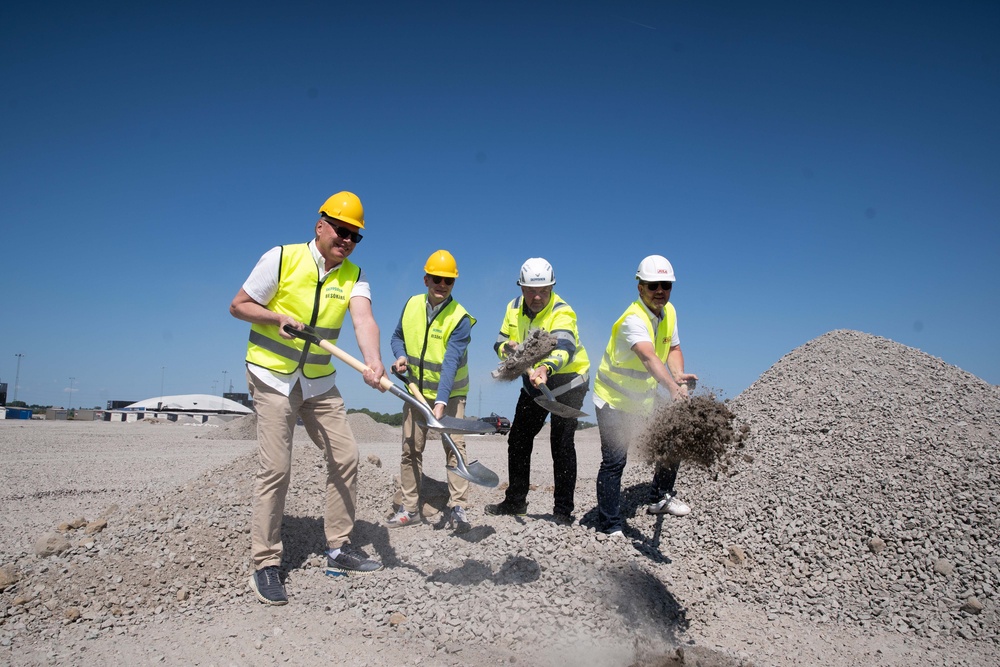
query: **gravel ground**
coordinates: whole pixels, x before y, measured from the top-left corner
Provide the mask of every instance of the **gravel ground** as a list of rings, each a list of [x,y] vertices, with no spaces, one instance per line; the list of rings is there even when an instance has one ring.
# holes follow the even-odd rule
[[[551,465],[543,433],[536,453],[528,517],[484,517],[482,505],[502,498],[501,490],[472,487],[471,532],[459,536],[440,526],[447,497],[442,457],[434,441],[428,447],[422,524],[391,531],[381,526],[398,476],[398,431],[352,415],[362,454],[356,544],[387,565],[385,571],[365,577],[327,577],[322,566],[322,459],[300,431],[284,526],[288,607],[260,606],[247,589],[249,500],[255,462],[252,418],[219,426],[0,421],[0,508],[4,523],[0,561],[0,660],[10,664],[321,664],[332,660],[345,665],[487,665],[519,662],[536,665],[997,665],[1000,661],[996,600],[1000,579],[1000,461],[996,445],[1000,422],[1000,389],[916,350],[860,332],[834,331],[790,352],[729,405],[751,431],[736,465],[723,474],[683,467],[677,487],[694,510],[685,518],[648,516],[640,503],[652,471],[634,456],[622,481],[628,524],[625,539],[608,539],[594,531],[595,479],[601,450],[596,429],[579,432],[578,523],[567,528],[551,521]],[[469,453],[506,478],[505,438],[467,437]],[[37,551],[55,546],[63,550],[43,557]]]

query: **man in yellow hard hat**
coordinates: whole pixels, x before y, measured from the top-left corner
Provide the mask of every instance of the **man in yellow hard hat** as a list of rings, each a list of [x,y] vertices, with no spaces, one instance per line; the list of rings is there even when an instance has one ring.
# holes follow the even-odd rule
[[[423,282],[427,292],[415,295],[407,301],[391,339],[391,346],[395,359],[393,370],[407,374],[408,380],[433,407],[434,416],[439,419],[445,415],[462,419],[464,415],[469,386],[467,350],[475,320],[452,296],[454,284],[459,275],[455,258],[446,250],[437,250],[425,262]],[[428,429],[409,405],[404,405],[400,488],[394,497],[395,514],[384,522],[390,529],[411,525],[420,521],[419,502],[423,455]],[[446,522],[457,532],[467,532],[471,527],[466,514],[469,482],[449,470],[447,476],[449,491],[449,506]],[[448,467],[455,467],[458,462],[454,452],[442,440]],[[464,438],[453,435],[453,440],[464,458],[465,452]]]
[[[522,266],[517,283],[522,294],[508,304],[494,348],[500,359],[504,359],[525,341],[531,329],[543,329],[557,338],[557,347],[523,376],[523,383],[508,438],[508,464],[509,484],[502,502],[485,506],[485,513],[493,515],[524,515],[527,510],[527,497],[530,486],[530,464],[534,438],[541,430],[549,413],[533,399],[542,395],[537,386],[545,384],[563,405],[579,410],[588,389],[590,363],[585,349],[580,340],[575,311],[554,292],[555,276],[551,265],[543,258],[530,258]],[[553,460],[554,486],[553,518],[558,524],[568,525],[573,523],[574,497],[577,472],[575,437],[578,419],[551,414],[550,446]]]
[[[697,380],[697,375],[686,373],[678,332],[676,311],[670,300],[675,279],[674,268],[664,256],[652,255],[642,259],[636,273],[638,297],[615,322],[595,380],[595,403],[601,440],[602,461],[597,478],[598,528],[612,537],[623,535],[624,522],[620,512],[621,479],[626,463],[629,445],[642,430],[654,409],[658,387],[665,389],[673,399],[687,397],[687,384]],[[674,486],[679,466],[675,465],[657,467],[649,494],[648,513],[682,516],[689,513],[690,507],[677,497]]]
[[[347,191],[334,194],[321,206],[311,242],[274,247],[262,256],[229,306],[233,317],[252,323],[247,351],[247,379],[257,415],[258,462],[252,509],[251,546],[254,569],[248,584],[262,604],[285,605],[288,600],[279,574],[283,548],[281,528],[291,469],[292,436],[297,420],[301,419],[313,442],[323,451],[327,464],[326,499],[324,522],[328,574],[362,574],[381,570],[383,566],[349,544],[355,521],[358,447],[348,423],[344,402],[336,386],[331,354],[286,332],[283,327],[302,329],[305,323],[315,328],[319,337],[335,343],[348,311],[365,364],[364,382],[377,389],[385,373],[380,357],[379,329],[373,317],[370,286],[364,272],[348,259],[362,239],[365,224],[363,207],[358,197]]]

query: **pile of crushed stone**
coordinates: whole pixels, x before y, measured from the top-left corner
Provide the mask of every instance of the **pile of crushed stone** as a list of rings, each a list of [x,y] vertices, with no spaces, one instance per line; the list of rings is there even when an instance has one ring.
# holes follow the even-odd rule
[[[361,461],[355,542],[388,568],[369,577],[329,578],[323,574],[321,514],[324,467],[318,452],[295,458],[283,532],[290,608],[324,614],[333,623],[344,623],[377,643],[405,637],[449,656],[469,645],[498,646],[517,652],[576,641],[630,640],[669,652],[683,633],[697,630],[700,616],[736,600],[764,608],[772,620],[786,614],[826,626],[846,637],[872,627],[987,646],[980,651],[1000,656],[996,595],[1000,586],[1000,451],[1000,390],[926,354],[882,338],[851,331],[834,331],[791,351],[730,404],[733,414],[751,427],[740,463],[722,475],[682,464],[677,487],[694,510],[686,519],[646,515],[643,504],[652,469],[632,460],[622,481],[626,540],[597,533],[593,471],[582,471],[576,499],[581,522],[567,528],[551,521],[551,487],[531,490],[527,519],[483,516],[482,503],[496,501],[496,491],[472,487],[470,516],[475,527],[461,537],[425,524],[391,532],[378,524],[393,490],[393,466],[380,467],[370,458]],[[250,493],[256,460],[250,455],[125,512],[108,512],[103,532],[71,536],[72,547],[56,555],[1,561],[0,638],[15,645],[26,634],[73,642],[83,633],[132,634],[166,614],[190,616],[208,622],[221,608],[245,609],[258,604],[248,592]],[[444,482],[425,479],[425,493],[443,508],[448,496]]]
[[[357,442],[382,442],[401,439],[400,428],[377,422],[368,415],[360,412],[348,414],[348,422]],[[207,439],[242,440],[255,440],[257,436],[257,418],[255,413],[229,421],[220,427],[207,430],[195,437]],[[297,441],[306,436],[303,427],[298,427],[295,437]]]
[[[886,339],[854,331],[838,330],[812,340],[783,357],[731,403],[732,411],[753,430],[746,442],[746,459],[716,485],[706,484],[707,476],[682,467],[677,486],[704,519],[677,523],[681,530],[665,535],[664,551],[688,550],[697,545],[721,545],[727,554],[725,571],[718,576],[718,593],[763,606],[771,618],[784,614],[853,627],[878,625],[925,637],[953,635],[974,641],[1000,642],[997,602],[1000,589],[1000,452],[1000,389],[941,360]],[[709,552],[702,552],[706,562],[718,559]]]

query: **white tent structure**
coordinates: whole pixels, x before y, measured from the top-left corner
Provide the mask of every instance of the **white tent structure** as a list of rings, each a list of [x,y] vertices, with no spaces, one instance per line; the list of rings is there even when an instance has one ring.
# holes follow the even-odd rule
[[[253,412],[250,408],[231,400],[216,395],[196,394],[187,394],[152,398],[137,402],[127,406],[122,410],[131,411],[164,412],[226,414],[249,414]]]

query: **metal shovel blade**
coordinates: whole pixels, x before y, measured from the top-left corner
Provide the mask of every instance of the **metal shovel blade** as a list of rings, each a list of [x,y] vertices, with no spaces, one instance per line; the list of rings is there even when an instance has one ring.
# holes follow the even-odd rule
[[[447,470],[472,483],[482,486],[493,488],[500,484],[498,475],[477,460],[466,462],[458,448],[448,433],[441,433],[442,437],[456,456],[457,463],[456,467],[446,466]]]
[[[544,395],[533,399],[536,403],[551,413],[566,418],[578,418],[587,416],[588,414],[572,407],[561,403],[557,401],[545,383],[536,386]]]

